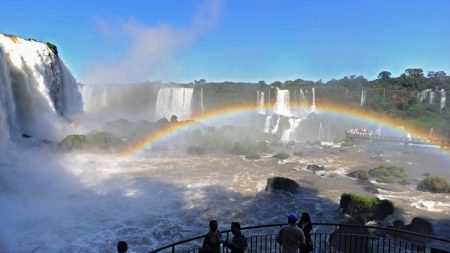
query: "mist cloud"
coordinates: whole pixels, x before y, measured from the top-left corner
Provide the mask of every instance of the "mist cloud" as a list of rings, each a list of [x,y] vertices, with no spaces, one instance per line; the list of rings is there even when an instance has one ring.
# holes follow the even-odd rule
[[[89,83],[116,83],[143,80],[153,80],[163,77],[170,77],[170,70],[164,68],[164,64],[175,57],[182,51],[190,47],[197,39],[215,26],[219,20],[220,14],[222,7],[222,0],[207,0],[196,12],[193,16],[190,25],[186,27],[175,27],[169,24],[163,23],[153,26],[149,26],[134,20],[122,21],[116,23],[103,20],[99,20],[97,25],[100,33],[112,43],[120,41],[121,37],[130,41],[129,46],[117,54],[124,54],[117,58],[112,62],[98,62],[91,65],[83,76],[82,81]]]

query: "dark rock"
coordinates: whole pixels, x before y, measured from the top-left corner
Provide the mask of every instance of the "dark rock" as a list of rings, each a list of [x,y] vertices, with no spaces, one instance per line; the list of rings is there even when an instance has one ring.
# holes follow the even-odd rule
[[[404,184],[408,183],[408,176],[405,172],[403,168],[400,168],[392,166],[385,166],[381,165],[377,167],[368,171],[368,174],[372,177],[377,181],[383,183],[395,183],[393,182]]]
[[[347,176],[350,176],[348,177],[354,178],[360,181],[367,181],[369,180],[369,176],[367,172],[363,170],[356,170],[358,171],[354,171],[347,174]]]
[[[403,226],[404,226],[404,222],[401,220],[395,220],[393,223],[392,227],[395,228],[399,228]]]
[[[274,158],[280,160],[285,160],[289,158],[289,154],[285,153],[281,153],[283,152],[279,153],[278,153],[272,156],[272,158]]]
[[[368,181],[367,185],[364,186],[364,190],[367,192],[374,194],[378,194],[379,192],[377,187],[373,184],[369,182]]]
[[[400,229],[416,233],[431,235],[433,230],[432,224],[427,220],[423,218],[419,217],[416,217],[412,219],[411,223],[405,226],[400,227]]]
[[[354,194],[343,193],[341,196],[340,205],[344,213],[348,214],[353,217],[359,216],[363,217],[365,221],[377,220],[381,220],[394,212],[394,207],[391,201],[385,200],[381,200],[374,197],[370,197]]]
[[[422,191],[437,193],[450,193],[450,183],[449,183],[444,179],[440,177],[435,177],[429,176],[424,179],[418,183],[417,188],[417,190]]]
[[[330,243],[333,248],[345,253],[350,253],[355,252],[355,249],[357,249],[359,253],[369,253],[369,242],[368,235],[370,234],[368,228],[358,228],[354,227],[340,226],[337,230],[330,235]],[[352,225],[365,225],[364,218],[357,216],[350,219],[343,224]]]
[[[249,154],[251,155],[246,155],[245,158],[249,160],[257,160],[261,158],[261,156],[257,154]]]
[[[299,191],[300,187],[298,183],[291,179],[282,177],[273,177],[267,179],[267,183],[266,186],[265,191],[268,192],[276,190],[285,191],[290,192],[295,194]]]
[[[306,169],[309,170],[314,171],[312,172],[324,171],[325,169],[325,167],[323,166],[321,166],[313,164],[311,165],[307,165]]]

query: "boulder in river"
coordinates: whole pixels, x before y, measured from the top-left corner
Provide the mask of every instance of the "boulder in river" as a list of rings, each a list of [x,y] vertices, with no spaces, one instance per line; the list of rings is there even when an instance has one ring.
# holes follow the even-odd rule
[[[417,190],[422,191],[424,191],[436,193],[450,193],[450,183],[447,182],[444,178],[438,177],[429,176],[419,182],[417,188]]]
[[[359,216],[363,217],[365,221],[377,220],[381,220],[389,215],[394,213],[394,207],[392,203],[388,200],[381,200],[375,197],[371,197],[355,194],[343,193],[341,196],[340,205],[344,213],[348,214],[353,217]]]
[[[268,192],[276,190],[290,192],[295,194],[296,193],[300,190],[300,187],[298,183],[291,179],[282,177],[272,177],[267,179],[267,183],[266,186],[265,191]]]

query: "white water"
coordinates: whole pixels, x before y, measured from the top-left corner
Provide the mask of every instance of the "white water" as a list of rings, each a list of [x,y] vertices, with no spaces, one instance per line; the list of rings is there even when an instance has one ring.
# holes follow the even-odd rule
[[[441,89],[440,94],[441,94],[440,105],[440,112],[442,112],[445,107],[446,103],[446,93],[444,89]]]
[[[289,118],[289,128],[284,131],[282,135],[281,140],[283,142],[298,141],[300,137],[300,129],[301,121],[304,119],[300,118]]]
[[[204,97],[204,93],[203,86],[200,91],[200,99],[201,113],[204,113],[205,111],[204,102],[203,104]]]
[[[257,91],[257,112],[264,115],[266,114],[265,105],[265,95],[263,91]]]
[[[315,92],[315,88],[312,88],[312,99],[311,112],[316,112],[316,103]]]
[[[164,117],[169,120],[175,114],[178,118],[178,120],[185,120],[189,119],[192,115],[192,108],[191,110],[193,93],[194,89],[192,88],[166,87],[168,88],[160,88],[158,92],[156,104],[155,115],[157,119]]]
[[[362,90],[361,93],[361,107],[363,107],[365,105],[366,101],[366,90]]]
[[[276,88],[276,100],[275,104],[274,109],[275,114],[280,115],[287,116],[287,117],[291,116],[290,103],[290,94],[289,90],[282,90],[278,88]]]
[[[434,91],[430,91],[429,94],[429,102],[428,100],[429,104],[434,104],[435,98],[436,95]]]
[[[272,123],[273,126],[274,124],[274,126],[271,132],[273,133],[271,134],[277,134],[278,132],[280,122],[281,118],[279,115],[277,118],[277,120],[275,124]],[[273,121],[273,118],[272,119]]]
[[[0,122],[2,139],[7,138],[18,138],[22,133],[35,137],[52,139],[57,129],[62,123],[60,116],[70,117],[82,112],[82,106],[81,97],[78,90],[78,85],[63,62],[46,44],[14,37],[13,38],[0,34],[0,79],[1,93],[0,102],[2,118]]]
[[[323,141],[324,139],[324,129],[321,121],[319,124],[319,128],[318,137],[319,141]]]
[[[268,115],[267,117],[266,115],[264,130],[264,132],[269,133],[271,128],[272,128],[272,116]]]

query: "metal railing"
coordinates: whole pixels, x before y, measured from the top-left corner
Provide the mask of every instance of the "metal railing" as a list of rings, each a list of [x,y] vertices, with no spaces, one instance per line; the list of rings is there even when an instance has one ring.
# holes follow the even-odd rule
[[[311,238],[314,246],[313,253],[388,253],[392,252],[399,253],[450,253],[450,239],[445,239],[423,234],[416,233],[397,229],[371,226],[340,224],[330,223],[313,223],[314,228],[311,234]],[[247,240],[248,247],[246,252],[251,253],[268,252],[273,253],[277,253],[281,252],[281,247],[276,240],[276,235],[278,231],[284,224],[269,224],[255,226],[245,227],[241,229]],[[201,245],[204,235],[203,235],[180,241],[149,251],[150,253],[163,252],[174,252],[196,253],[200,252]],[[230,230],[222,231],[223,238],[231,239],[232,235]],[[229,249],[222,245],[222,252],[230,252]]]

